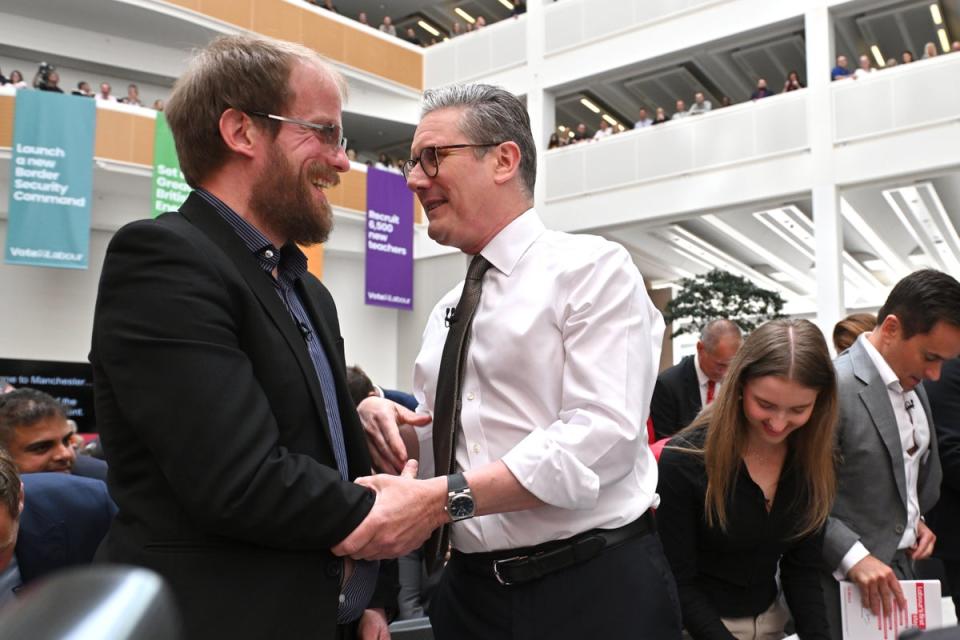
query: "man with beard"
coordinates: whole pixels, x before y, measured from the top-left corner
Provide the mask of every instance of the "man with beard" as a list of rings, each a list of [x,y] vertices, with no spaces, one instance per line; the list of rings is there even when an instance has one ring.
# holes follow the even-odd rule
[[[106,255],[95,312],[92,347],[98,427],[110,469],[109,486],[120,510],[101,548],[101,560],[144,566],[159,572],[173,589],[188,637],[378,638],[387,633],[383,607],[394,594],[388,580],[378,580],[378,562],[342,560],[329,552],[365,519],[375,500],[371,492],[351,480],[370,471],[371,463],[346,382],[343,348],[334,301],[321,282],[307,272],[307,259],[297,246],[324,242],[330,231],[333,217],[325,193],[349,167],[340,123],[345,81],[313,51],[294,44],[243,35],[220,37],[199,53],[178,81],[166,109],[185,179],[194,189],[179,211],[128,225],[115,234]]]

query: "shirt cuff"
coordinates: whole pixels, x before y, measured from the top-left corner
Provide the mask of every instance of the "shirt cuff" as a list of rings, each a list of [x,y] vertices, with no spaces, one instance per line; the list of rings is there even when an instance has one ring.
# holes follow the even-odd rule
[[[869,555],[869,552],[863,544],[858,541],[848,551],[841,560],[839,567],[835,570],[833,575],[839,581],[847,580],[847,575],[851,568],[864,558]]]

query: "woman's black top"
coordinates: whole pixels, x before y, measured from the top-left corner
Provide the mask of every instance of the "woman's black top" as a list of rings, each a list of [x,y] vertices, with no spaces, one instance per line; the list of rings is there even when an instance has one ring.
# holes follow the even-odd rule
[[[799,515],[806,509],[807,491],[788,453],[771,510],[767,512],[763,493],[741,462],[731,494],[726,504],[727,531],[707,525],[704,512],[707,478],[702,456],[670,448],[674,446],[701,449],[705,436],[705,428],[675,436],[663,451],[659,463],[659,492],[661,501],[656,513],[658,528],[666,554],[676,578],[685,629],[697,640],[733,638],[719,618],[756,616],[768,609],[778,594],[776,579],[778,561],[784,593],[795,622],[798,635],[804,640],[830,637],[818,568],[821,562],[822,532],[797,539],[791,535],[799,529]]]

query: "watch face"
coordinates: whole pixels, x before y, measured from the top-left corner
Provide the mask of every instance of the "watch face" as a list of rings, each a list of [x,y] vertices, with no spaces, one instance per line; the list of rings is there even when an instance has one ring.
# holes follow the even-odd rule
[[[474,501],[469,495],[460,494],[453,497],[450,502],[449,507],[449,512],[453,520],[466,518],[472,516],[475,508]]]

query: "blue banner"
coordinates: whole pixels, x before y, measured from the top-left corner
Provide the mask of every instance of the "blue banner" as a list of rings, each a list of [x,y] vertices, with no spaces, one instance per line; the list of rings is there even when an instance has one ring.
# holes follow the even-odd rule
[[[413,195],[409,190],[402,175],[369,167],[367,174],[367,193],[365,299],[366,304],[409,310],[413,308]]]
[[[9,264],[85,269],[88,265],[95,123],[96,119],[95,101],[88,98],[41,91],[17,90],[10,175],[9,214],[4,261]]]

